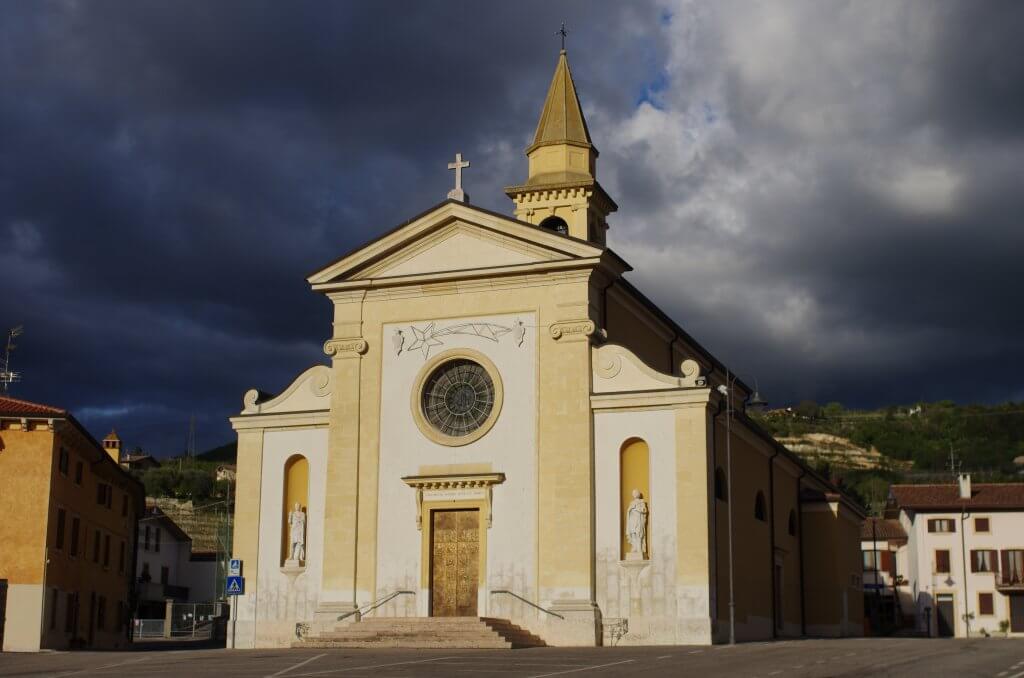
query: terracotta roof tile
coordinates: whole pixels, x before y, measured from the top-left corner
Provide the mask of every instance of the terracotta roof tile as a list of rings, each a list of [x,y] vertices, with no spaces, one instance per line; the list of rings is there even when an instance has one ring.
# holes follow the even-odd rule
[[[30,416],[51,415],[62,416],[67,414],[67,411],[53,406],[27,401],[6,396],[0,396],[0,415]]]
[[[898,520],[875,518],[869,518],[861,525],[861,540],[872,540],[870,539],[886,540],[907,539],[907,534]]]
[[[954,484],[934,485],[891,485],[889,502],[891,507],[922,511],[943,511],[958,510],[962,507],[977,509],[1005,510],[1012,509],[1024,510],[1024,483],[1006,483],[992,484],[974,483],[972,487],[972,497],[967,500],[960,500],[958,486]]]

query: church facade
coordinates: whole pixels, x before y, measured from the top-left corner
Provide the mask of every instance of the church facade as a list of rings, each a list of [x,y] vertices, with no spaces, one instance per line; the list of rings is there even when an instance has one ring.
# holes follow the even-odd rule
[[[859,541],[860,510],[751,421],[742,410],[751,390],[625,279],[630,266],[606,246],[607,217],[617,206],[596,180],[596,156],[563,50],[542,111],[523,184],[508,188],[513,217],[468,205],[459,184],[447,200],[308,277],[310,286],[333,302],[333,332],[324,347],[329,363],[311,367],[276,397],[250,390],[232,424],[239,436],[234,557],[244,559],[245,594],[236,598],[230,641],[236,648],[286,645],[305,633],[371,617],[479,616],[508,619],[553,645],[714,643],[728,641],[731,624],[737,639],[859,634],[862,623]]]

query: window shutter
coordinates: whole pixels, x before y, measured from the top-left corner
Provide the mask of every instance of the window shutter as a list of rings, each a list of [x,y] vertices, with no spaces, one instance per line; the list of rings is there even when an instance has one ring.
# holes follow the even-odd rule
[[[938,550],[936,553],[936,573],[948,573],[950,569],[949,562],[950,557],[948,550]]]
[[[892,553],[888,551],[881,551],[881,570],[891,572],[893,563]]]
[[[970,550],[970,570],[973,574],[979,572],[978,566],[979,564],[979,551],[975,550]]]
[[[1010,571],[1009,562],[1009,552],[1006,550],[1001,550],[1000,553],[1000,572],[1006,573]]]

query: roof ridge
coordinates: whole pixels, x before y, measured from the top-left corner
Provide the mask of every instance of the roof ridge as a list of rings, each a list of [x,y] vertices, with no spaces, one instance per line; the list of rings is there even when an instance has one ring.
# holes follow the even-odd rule
[[[66,414],[68,410],[56,406],[23,399],[7,395],[0,395],[0,401],[7,401],[16,404],[39,408],[47,409],[57,413]]]

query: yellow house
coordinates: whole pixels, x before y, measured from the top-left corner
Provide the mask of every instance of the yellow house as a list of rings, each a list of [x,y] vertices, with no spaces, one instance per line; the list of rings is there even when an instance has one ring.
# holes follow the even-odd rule
[[[144,504],[144,487],[118,466],[112,438],[100,444],[64,409],[0,396],[0,621],[0,637],[4,651],[81,648],[112,649],[129,644],[130,607],[134,564],[136,522]]]
[[[563,50],[528,155],[526,181],[505,190],[513,202],[511,216],[470,206],[461,187],[462,157],[455,158],[456,186],[447,200],[308,276],[311,288],[332,301],[331,334],[324,347],[330,363],[310,367],[275,397],[254,389],[244,395],[242,412],[231,420],[239,438],[234,556],[243,560],[246,593],[236,599],[233,645],[255,647],[342,639],[349,626],[375,617],[377,626],[415,618],[460,616],[503,619],[554,645],[709,643],[807,635],[857,635],[862,630],[858,508],[744,415],[750,389],[624,277],[631,267],[607,246],[608,216],[618,208],[597,180],[597,156]]]

